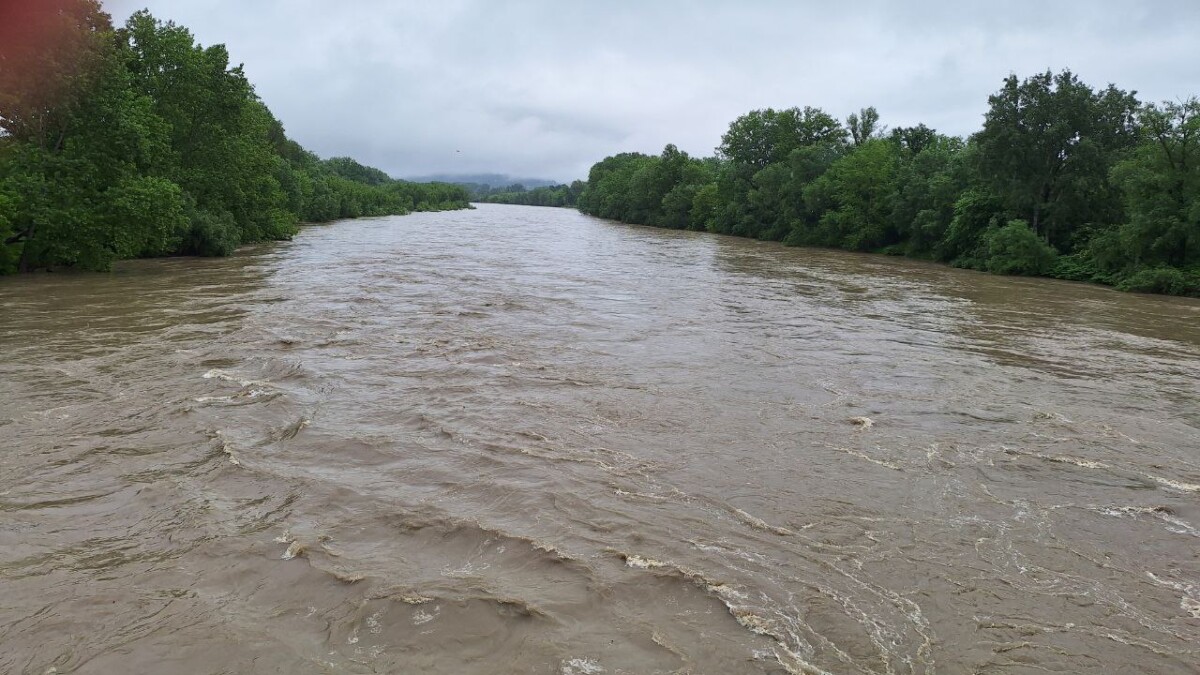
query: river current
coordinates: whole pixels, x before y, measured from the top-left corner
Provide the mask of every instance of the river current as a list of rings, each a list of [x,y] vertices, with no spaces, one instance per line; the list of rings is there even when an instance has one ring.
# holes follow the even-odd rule
[[[230,258],[129,261],[107,275],[44,274],[0,280],[0,673],[538,673],[553,675],[672,673],[1194,673],[1200,663],[1200,301],[1119,293],[1087,285],[986,275],[911,261],[621,225],[561,209],[482,205],[476,210],[350,221],[306,228],[291,242],[247,249]]]

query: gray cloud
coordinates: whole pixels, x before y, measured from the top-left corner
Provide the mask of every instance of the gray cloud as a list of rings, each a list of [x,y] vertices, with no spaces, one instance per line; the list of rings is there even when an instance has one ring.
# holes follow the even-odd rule
[[[110,0],[104,5],[118,23],[141,6],[190,28],[202,44],[224,42],[293,137],[321,155],[350,155],[400,176],[444,172],[498,172],[566,180],[584,176],[591,163],[607,155],[630,150],[657,153],[669,141],[695,155],[709,155],[731,119],[754,108],[814,105],[842,117],[862,106],[875,105],[890,127],[924,122],[945,132],[966,135],[978,129],[987,98],[1007,75],[1071,68],[1095,87],[1110,82],[1137,91],[1144,101],[1200,95],[1200,4],[1192,0],[1152,0],[1141,3],[1069,0],[895,2],[864,0],[854,3],[689,1],[577,3],[538,1],[443,0],[437,3],[354,0],[332,3],[321,0]]]

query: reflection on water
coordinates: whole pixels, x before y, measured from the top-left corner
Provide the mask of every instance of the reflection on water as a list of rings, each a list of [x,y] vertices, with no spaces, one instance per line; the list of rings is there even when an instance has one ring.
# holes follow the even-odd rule
[[[0,281],[0,673],[134,672],[723,673],[1195,672],[1200,633],[1200,301],[1121,294],[1079,284],[989,276],[915,262],[617,225],[557,209],[485,206],[473,211],[354,221],[307,229],[295,241],[221,258],[125,262],[113,275],[41,275]]]

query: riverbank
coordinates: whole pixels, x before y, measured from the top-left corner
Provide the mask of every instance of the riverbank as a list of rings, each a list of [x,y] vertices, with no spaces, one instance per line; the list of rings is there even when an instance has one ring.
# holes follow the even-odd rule
[[[63,3],[36,3],[17,15],[25,23],[17,33],[34,38],[0,42],[0,61],[15,65],[0,69],[0,91],[6,92],[0,112],[0,275],[43,269],[107,270],[117,260],[178,255],[225,256],[244,244],[289,239],[301,223],[468,207],[467,191],[458,185],[405,183],[347,157],[320,158],[293,141],[256,93],[241,67],[231,64],[224,45],[200,46],[185,27],[156,19],[145,10],[134,13],[119,29],[94,1],[68,0]]]
[[[886,131],[875,108],[866,108],[841,120],[816,107],[755,110],[732,121],[713,157],[695,158],[669,144],[656,156],[630,152],[610,156],[593,165],[578,204],[581,212],[628,223],[712,232],[803,245],[905,256],[1006,275],[1050,277],[1112,285],[1120,290],[1198,296],[1200,287],[1200,164],[1186,160],[1200,153],[1200,99],[1150,105],[1117,88],[1093,89],[1067,70],[1020,79],[1011,75],[991,98],[982,129],[966,138],[946,135],[920,124]]]
[[[941,261],[927,257],[919,257],[909,256],[895,249],[885,249],[864,251],[834,247],[805,245],[786,241],[745,237],[733,234],[696,230],[685,230],[706,236],[727,237],[776,244],[784,247],[815,251],[841,252],[877,258],[881,260],[891,259],[923,263],[942,268],[966,270],[986,274],[998,274],[993,272],[968,265]],[[1121,287],[1112,280],[1097,279],[1079,271],[1071,259],[1060,259],[1058,267],[1043,275],[1000,275],[1070,282],[1105,288],[1123,292],[1196,298],[1200,298],[1200,292],[1163,293],[1138,287]],[[607,218],[608,221],[625,225],[654,228],[655,226]],[[1185,273],[1185,278],[1200,276],[1200,271],[1193,270]]]

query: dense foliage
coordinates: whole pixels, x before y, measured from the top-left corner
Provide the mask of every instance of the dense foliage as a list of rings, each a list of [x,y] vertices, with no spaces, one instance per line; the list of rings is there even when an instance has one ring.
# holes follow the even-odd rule
[[[122,28],[114,28],[95,0],[41,0],[35,3],[7,3],[0,11],[0,273],[62,266],[102,271],[116,259],[174,254],[225,255],[242,243],[290,238],[299,222],[466,207],[467,192],[458,186],[396,182],[382,172],[346,158],[322,160],[286,137],[282,125],[256,96],[240,67],[231,67],[224,46],[201,47],[184,27],[158,21],[145,10],[132,15]]]
[[[1128,290],[1200,295],[1200,101],[1142,105],[1133,94],[1111,86],[1097,91],[1066,71],[1040,74],[1021,80],[1011,75],[990,101],[981,131],[966,139],[943,135],[923,125],[885,130],[874,107],[850,115],[844,124],[821,109],[754,110],[732,122],[714,157],[698,159],[668,145],[659,156],[623,152],[594,164],[577,206],[585,213],[637,224],[706,231],[805,245],[906,255],[1004,274],[1041,275],[1109,284]]]
[[[576,180],[569,185],[562,184],[529,188],[519,183],[503,187],[493,188],[486,186],[478,186],[471,190],[471,201],[492,203],[558,207],[575,207],[585,186],[584,182]]]

